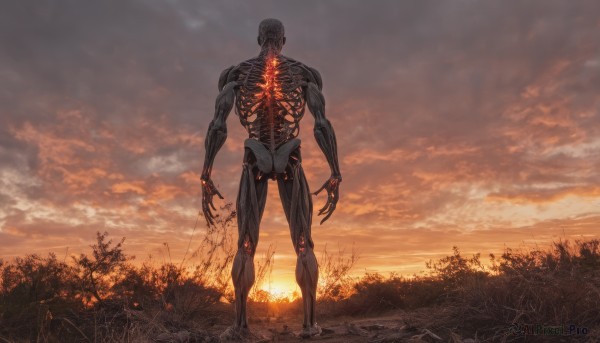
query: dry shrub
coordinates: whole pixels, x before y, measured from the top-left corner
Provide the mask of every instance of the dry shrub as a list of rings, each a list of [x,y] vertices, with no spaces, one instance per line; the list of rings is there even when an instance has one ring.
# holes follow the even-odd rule
[[[0,261],[0,340],[49,342],[90,341],[115,342],[147,341],[159,335],[184,329],[196,340],[213,339],[195,328],[231,321],[232,309],[221,300],[233,300],[229,271],[236,247],[231,228],[235,215],[230,206],[222,209],[226,214],[219,217],[217,226],[207,229],[198,248],[186,259],[177,264],[170,261],[157,266],[148,261],[135,267],[122,249],[123,239],[115,244],[105,234],[98,234],[90,255],[83,254],[69,262],[58,260],[53,253],[45,257],[30,255],[10,261]],[[519,340],[518,336],[510,336],[509,327],[514,324],[575,325],[588,328],[590,334],[584,338],[594,341],[600,339],[600,240],[554,242],[550,249],[535,249],[530,251],[506,249],[500,257],[490,255],[491,267],[483,267],[478,254],[465,258],[455,246],[452,255],[426,263],[429,273],[424,276],[403,277],[396,274],[385,276],[373,273],[356,280],[349,274],[357,258],[354,250],[348,255],[340,248],[336,254],[331,254],[325,249],[320,259],[319,316],[354,315],[371,315],[397,309],[431,313],[413,324],[433,329],[446,339],[457,333],[464,337],[477,337],[483,341],[502,341]],[[274,249],[270,247],[263,261],[258,261],[257,286],[270,275],[273,263]],[[299,313],[302,301],[297,300],[266,311],[273,313]],[[257,287],[253,294],[254,301],[274,301]]]
[[[326,244],[318,261],[319,265],[318,301],[324,302],[331,301],[335,302],[346,298],[352,294],[352,289],[356,279],[351,276],[350,272],[359,258],[354,246],[348,255],[344,248],[338,247],[337,253],[329,253]]]
[[[273,268],[275,252],[275,247],[271,244],[268,248],[263,257],[262,260],[257,260],[256,263],[255,283],[254,284],[249,295],[249,299],[251,302],[268,303],[273,300],[270,294],[262,289],[262,285],[269,279],[271,278]]]
[[[600,327],[600,240],[576,241],[575,242],[561,241],[553,243],[552,248],[546,250],[516,251],[507,248],[500,258],[490,255],[491,267],[484,267],[480,261],[480,254],[465,258],[455,246],[452,255],[427,263],[428,275],[407,278],[393,274],[387,277],[376,273],[366,275],[353,285],[354,291],[335,302],[335,306],[328,306],[323,314],[331,316],[340,315],[372,315],[395,309],[410,310],[435,307],[436,317],[426,316],[417,324],[438,330],[447,334],[459,333],[465,337],[478,337],[483,340],[496,341],[519,340],[519,336],[510,336],[510,328],[512,324],[574,325],[587,328],[592,334],[585,337],[594,340],[600,339]]]
[[[214,323],[224,310],[220,300],[230,297],[229,273],[233,254],[231,246],[231,225],[236,215],[229,204],[222,208],[216,226],[207,230],[199,247],[188,260],[184,258],[179,264],[168,262],[158,266],[148,261],[137,267],[129,262],[134,258],[125,254],[123,250],[124,238],[115,243],[108,238],[108,233],[97,233],[96,244],[91,245],[91,254],[82,254],[68,262],[60,261],[51,253],[46,259],[34,254],[8,261],[0,261],[0,340],[50,342],[87,341],[116,342],[147,341],[161,333],[185,329],[199,337],[199,333],[193,329],[198,323]]]
[[[35,341],[44,336],[48,328],[51,316],[61,318],[73,311],[78,312],[83,309],[75,269],[64,262],[58,260],[54,254],[50,254],[45,258],[33,254],[22,258],[16,258],[12,263],[1,263],[0,268],[0,335],[12,336],[11,332],[19,333],[18,338],[26,340]]]
[[[568,241],[554,242],[550,250],[515,251],[507,248],[499,259],[492,255],[491,258],[493,274],[487,277],[481,282],[472,282],[461,292],[456,300],[457,305],[454,309],[455,326],[467,331],[479,330],[480,333],[487,334],[495,339],[506,335],[507,329],[512,324],[573,325],[590,329],[597,334],[600,327],[600,259],[599,240],[577,241],[573,244]]]

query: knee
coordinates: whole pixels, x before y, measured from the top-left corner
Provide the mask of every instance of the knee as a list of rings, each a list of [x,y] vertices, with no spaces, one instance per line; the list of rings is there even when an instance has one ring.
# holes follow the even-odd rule
[[[307,253],[306,252],[307,247],[306,240],[303,233],[301,233],[298,238],[297,240],[296,249],[298,255],[303,254]]]
[[[249,256],[253,256],[255,251],[255,246],[248,234],[246,234],[243,241],[241,245],[238,249],[238,253],[240,252],[244,254]]]

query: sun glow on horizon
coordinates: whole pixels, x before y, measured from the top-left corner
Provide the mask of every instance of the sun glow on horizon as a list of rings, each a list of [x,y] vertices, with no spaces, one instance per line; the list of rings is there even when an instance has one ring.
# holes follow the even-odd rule
[[[299,287],[291,280],[286,281],[275,281],[270,283],[266,283],[258,290],[265,292],[268,296],[268,300],[271,302],[291,302],[302,297],[299,292]]]

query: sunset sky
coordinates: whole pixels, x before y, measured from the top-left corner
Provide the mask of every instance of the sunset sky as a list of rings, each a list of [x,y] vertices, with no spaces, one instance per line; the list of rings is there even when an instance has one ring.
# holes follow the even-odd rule
[[[323,226],[312,225],[318,258],[326,244],[330,251],[355,248],[361,256],[353,272],[396,272],[408,275],[425,269],[425,261],[450,254],[453,244],[466,253],[498,253],[505,247],[537,244],[542,247],[559,238],[578,239],[598,237],[600,218],[600,3],[596,1],[193,1],[7,1],[0,12],[0,259],[52,251],[61,256],[87,250],[97,231],[108,231],[113,238],[127,237],[124,249],[141,263],[150,255],[163,258],[167,242],[174,261],[183,258],[200,205],[200,176],[204,155],[204,137],[213,114],[219,73],[225,68],[258,54],[257,29],[262,18],[275,17],[285,24],[287,40],[283,53],[319,70],[323,78],[326,112],[336,131],[343,180],[337,210]],[[259,259],[270,244],[276,245],[273,288],[293,292],[295,257],[275,181],[270,183],[258,252]],[[235,202],[246,134],[233,112],[228,119],[228,139],[215,161],[213,180],[227,201]],[[307,110],[301,128],[303,163],[311,189],[316,190],[329,176],[327,162],[313,139],[313,118]],[[191,246],[198,244],[205,225],[202,217]],[[314,197],[315,207],[323,206],[325,197]]]

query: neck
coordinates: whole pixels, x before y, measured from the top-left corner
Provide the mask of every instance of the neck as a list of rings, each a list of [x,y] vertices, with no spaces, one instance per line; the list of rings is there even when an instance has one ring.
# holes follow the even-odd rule
[[[265,44],[261,46],[260,56],[275,55],[279,55],[281,51],[281,49],[277,47],[273,44]]]

